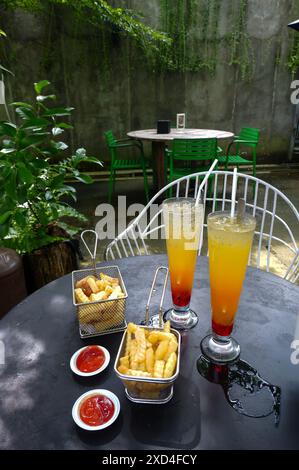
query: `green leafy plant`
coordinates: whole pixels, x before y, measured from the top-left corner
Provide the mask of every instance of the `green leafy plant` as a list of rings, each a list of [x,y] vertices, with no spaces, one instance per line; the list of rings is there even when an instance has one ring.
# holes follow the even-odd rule
[[[150,50],[154,53],[160,53],[159,45],[167,46],[171,44],[171,39],[164,33],[156,30],[143,23],[141,14],[129,9],[121,8],[115,8],[111,6],[105,0],[11,0],[2,0],[3,5],[14,8],[22,8],[31,11],[41,10],[45,9],[50,5],[64,5],[69,7],[77,13],[82,21],[91,23],[95,26],[100,28],[104,25],[108,27],[112,28],[113,32],[125,35],[132,39],[143,49],[147,52]]]
[[[68,122],[64,122],[63,118],[70,116],[73,108],[67,107],[49,107],[45,103],[54,102],[57,98],[52,94],[44,94],[44,89],[51,84],[46,79],[34,84],[36,95],[35,103],[19,102],[12,103],[17,117],[17,124],[7,121],[0,122],[0,241],[2,246],[10,247],[21,253],[27,253],[57,241],[67,240],[74,236],[80,229],[77,224],[85,221],[85,217],[69,205],[70,198],[76,201],[76,189],[67,183],[68,176],[87,184],[93,181],[90,176],[80,171],[80,165],[88,163],[103,165],[96,157],[87,156],[85,149],[80,148],[72,156],[63,156],[69,146],[61,140],[61,135],[72,127]]]

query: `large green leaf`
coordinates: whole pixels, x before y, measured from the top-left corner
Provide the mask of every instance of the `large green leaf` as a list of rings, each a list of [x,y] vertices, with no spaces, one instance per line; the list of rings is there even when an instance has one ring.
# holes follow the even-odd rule
[[[13,148],[2,148],[0,151],[1,154],[7,154],[15,152],[15,149]]]
[[[19,146],[21,150],[23,150],[29,147],[33,146],[37,146],[45,141],[48,137],[49,133],[36,133],[36,134],[24,136],[19,142]]]
[[[49,162],[41,158],[37,158],[32,160],[31,161],[29,165],[31,166],[35,169],[44,169],[49,167]]]
[[[43,116],[48,117],[56,117],[67,116],[71,115],[71,111],[75,108],[69,107],[65,108],[59,107],[55,108],[52,108],[48,110],[43,113]]]
[[[77,179],[77,180],[86,184],[91,184],[93,181],[92,177],[91,177],[88,175],[83,173],[79,173],[79,174],[74,177]]]
[[[52,94],[50,95],[38,95],[36,98],[36,99],[38,102],[42,102],[47,100],[49,99],[54,100],[56,99],[56,95]]]
[[[50,186],[52,190],[57,189],[59,189],[64,182],[65,175],[64,174],[60,174],[60,175],[55,176],[51,182],[49,186]]]
[[[2,121],[1,123],[0,121],[0,135],[5,136],[15,137],[17,131],[16,129],[16,125],[12,124],[14,123],[6,122]]]
[[[57,123],[56,126],[57,128],[68,129],[73,129],[73,126],[67,123],[61,122],[62,123]]]
[[[25,183],[27,184],[31,184],[34,180],[34,178],[30,170],[21,162],[19,163],[18,164],[18,175],[21,180]]]
[[[7,211],[2,214],[0,214],[0,223],[1,225],[5,223],[11,216],[13,212],[11,211]]]
[[[28,103],[24,102],[20,102],[20,101],[18,102],[14,102],[9,105],[11,106],[18,107],[22,107],[27,108],[32,110],[34,109],[32,105]]]
[[[46,86],[50,85],[50,82],[47,80],[44,80],[34,83],[34,87],[37,94],[38,95],[40,95],[42,91]]]
[[[22,120],[26,120],[35,118],[35,112],[29,108],[28,107],[20,106],[18,107],[17,107],[15,111]]]
[[[50,123],[47,119],[34,117],[35,118],[30,118],[24,122],[24,123],[21,127],[24,129],[37,129],[35,130],[46,128]]]

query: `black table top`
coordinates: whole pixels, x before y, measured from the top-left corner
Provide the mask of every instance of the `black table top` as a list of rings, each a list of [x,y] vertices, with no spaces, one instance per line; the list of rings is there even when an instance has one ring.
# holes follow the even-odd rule
[[[200,341],[210,328],[208,261],[204,256],[198,259],[191,305],[199,314],[199,323],[194,329],[182,335],[182,350],[180,375],[176,382],[172,400],[166,405],[143,405],[132,403],[125,397],[123,385],[112,370],[122,334],[118,333],[87,340],[80,340],[75,310],[72,304],[70,275],[60,278],[36,292],[16,307],[0,321],[0,338],[5,344],[5,365],[0,365],[0,448],[7,449],[246,449],[256,448],[299,449],[299,366],[291,363],[290,356],[299,306],[299,291],[297,287],[271,274],[249,267],[237,317],[234,336],[241,344],[241,357],[257,369],[263,378],[281,387],[281,403],[280,422],[276,426],[273,414],[264,418],[251,418],[238,413],[226,401],[221,386],[210,382],[198,373],[196,363],[200,353]],[[115,423],[105,430],[91,433],[78,428],[72,420],[71,411],[74,402],[83,393],[94,388],[107,388],[120,398],[121,412]],[[128,291],[127,320],[139,322],[144,316],[146,302],[155,268],[167,263],[165,255],[157,255],[124,259],[109,264],[119,264]],[[92,343],[107,346],[111,355],[110,365],[102,374],[87,379],[74,376],[69,367],[69,360],[73,353],[83,345]],[[170,292],[166,293],[165,308],[171,305]]]

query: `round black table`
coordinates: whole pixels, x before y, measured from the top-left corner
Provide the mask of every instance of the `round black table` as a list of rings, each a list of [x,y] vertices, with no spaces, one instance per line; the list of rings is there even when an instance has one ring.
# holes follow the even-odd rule
[[[5,345],[5,365],[0,365],[0,449],[7,449],[208,449],[299,449],[299,367],[290,362],[291,349],[299,307],[299,288],[275,276],[249,267],[239,308],[234,335],[241,345],[241,356],[258,370],[263,378],[282,388],[280,424],[275,426],[273,415],[263,418],[250,418],[237,413],[226,401],[221,386],[211,383],[198,373],[196,363],[200,353],[200,340],[210,328],[208,261],[204,256],[198,260],[191,305],[200,315],[198,324],[194,329],[182,335],[181,372],[175,386],[173,399],[166,405],[143,405],[131,403],[125,396],[123,385],[113,371],[114,362],[121,338],[121,333],[81,341],[71,295],[71,275],[60,278],[36,292],[16,307],[0,321],[0,338]],[[93,433],[81,430],[74,423],[71,416],[72,405],[80,394],[94,388],[107,388],[118,395],[121,405],[121,412],[116,422],[106,430]],[[139,322],[144,317],[145,305],[155,268],[168,262],[163,254],[125,259],[106,264],[116,264],[120,267],[128,291],[127,320]],[[110,366],[101,374],[90,379],[76,378],[69,369],[69,360],[74,351],[86,344],[97,343],[108,348],[111,354]],[[170,293],[166,292],[165,307],[171,305]]]

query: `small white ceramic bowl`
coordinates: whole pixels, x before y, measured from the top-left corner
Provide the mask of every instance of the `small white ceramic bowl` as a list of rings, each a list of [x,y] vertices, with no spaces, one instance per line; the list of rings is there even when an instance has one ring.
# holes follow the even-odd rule
[[[108,350],[102,346],[96,345],[92,345],[94,346],[98,346],[104,352],[105,358],[104,362],[100,368],[92,372],[84,372],[80,371],[77,367],[77,359],[79,355],[82,351],[88,347],[89,346],[86,346],[76,351],[71,358],[70,363],[70,367],[73,372],[79,376],[88,377],[96,375],[103,371],[108,365],[110,361],[110,354]]]
[[[120,410],[120,403],[118,397],[112,392],[108,390],[102,389],[96,389],[87,392],[82,395],[78,398],[73,406],[72,411],[72,416],[76,424],[80,427],[85,430],[92,431],[96,431],[101,430],[110,426],[117,418],[119,414]],[[103,395],[109,398],[113,402],[114,406],[114,413],[109,421],[101,425],[97,426],[91,426],[85,423],[80,417],[80,407],[85,399],[94,395],[99,395],[97,394]]]

